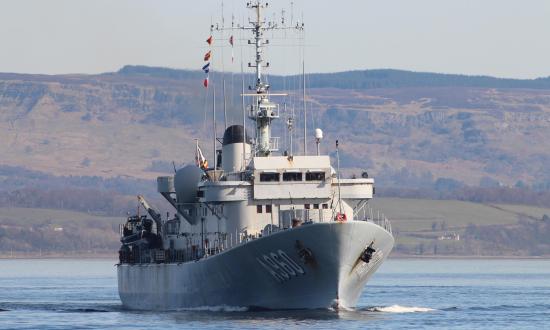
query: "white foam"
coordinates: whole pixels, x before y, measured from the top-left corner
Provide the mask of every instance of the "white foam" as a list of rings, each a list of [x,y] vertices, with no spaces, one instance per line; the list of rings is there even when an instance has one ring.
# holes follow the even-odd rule
[[[430,312],[435,311],[435,309],[424,307],[412,307],[396,305],[391,305],[393,306],[379,307],[374,307],[369,310],[377,312],[396,313],[411,313],[426,312]]]
[[[178,310],[183,311],[200,311],[221,312],[243,312],[248,311],[248,307],[230,306],[225,305],[222,305],[218,306],[201,306],[197,307],[187,308],[178,309]]]

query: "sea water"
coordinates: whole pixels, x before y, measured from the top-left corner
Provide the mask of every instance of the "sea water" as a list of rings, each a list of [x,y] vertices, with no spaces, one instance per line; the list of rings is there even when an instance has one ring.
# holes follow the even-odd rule
[[[26,260],[0,260],[0,329],[200,329],[249,329],[253,328],[272,329],[334,328],[347,329],[424,329],[550,329],[550,260],[391,259],[385,262],[366,287],[355,310],[252,311],[238,306],[221,306],[171,312],[126,311],[118,299],[115,260],[32,259]]]

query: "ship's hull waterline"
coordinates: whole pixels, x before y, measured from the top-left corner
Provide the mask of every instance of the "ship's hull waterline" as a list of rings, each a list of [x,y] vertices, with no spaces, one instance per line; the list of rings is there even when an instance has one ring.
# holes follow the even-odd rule
[[[118,264],[118,280],[119,294],[125,308],[141,310],[173,310],[189,308],[229,306],[236,307],[254,307],[272,309],[309,309],[339,307],[347,308],[354,307],[366,283],[390,252],[394,243],[394,237],[381,227],[371,222],[359,221],[308,224],[248,242],[225,252],[196,261],[178,264]],[[359,259],[371,242],[376,250],[368,264]]]

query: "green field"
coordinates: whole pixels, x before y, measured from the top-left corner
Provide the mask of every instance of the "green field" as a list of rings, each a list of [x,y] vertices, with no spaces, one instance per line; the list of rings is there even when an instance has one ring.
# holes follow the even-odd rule
[[[389,198],[376,198],[370,202],[371,209],[382,212],[391,222],[396,240],[397,253],[412,254],[426,254],[426,248],[431,253],[465,255],[477,254],[496,255],[512,255],[525,254],[525,252],[507,245],[506,238],[500,240],[499,236],[507,236],[502,232],[507,230],[520,232],[525,223],[533,224],[542,223],[541,219],[545,214],[550,216],[550,208],[542,208],[523,205],[499,204],[483,204],[451,200],[432,200]],[[495,239],[490,236],[488,241],[482,241],[464,236],[467,227],[472,224],[479,228],[493,228]],[[446,234],[460,234],[460,240],[437,240]],[[524,242],[529,242],[529,238],[523,236],[519,239]]]
[[[119,243],[118,229],[120,224],[125,221],[125,217],[105,217],[78,212],[60,210],[29,208],[0,208],[0,257],[14,256],[46,256],[50,255],[61,256],[105,254],[115,254],[118,249]]]
[[[375,198],[370,203],[373,209],[382,211],[392,222],[393,229],[397,228],[402,232],[414,232],[431,231],[433,222],[439,223],[438,224],[445,221],[449,230],[458,230],[466,228],[471,223],[477,225],[508,225],[517,223],[519,214],[524,214],[540,219],[545,214],[550,214],[550,209],[539,208],[521,205],[496,205],[482,204],[452,200],[431,200],[411,199],[389,198]]]
[[[17,224],[24,225],[34,225],[47,224],[64,225],[68,224],[73,225],[76,223],[81,222],[87,223],[89,222],[105,224],[105,223],[114,224],[123,223],[125,219],[124,217],[109,217],[99,216],[91,214],[66,210],[45,209],[35,208],[0,208],[0,225],[13,225]]]
[[[541,244],[523,230],[529,226],[537,225],[545,214],[550,215],[550,209],[519,205],[490,205],[450,200],[432,200],[389,198],[376,198],[369,203],[376,215],[378,210],[390,219],[396,241],[395,255],[437,254],[442,255],[532,255],[533,251],[526,243]],[[118,226],[125,221],[124,217],[106,217],[72,211],[29,208],[0,208],[0,256],[5,256],[17,250],[23,255],[42,254],[77,254],[116,253],[119,245]],[[512,246],[505,240],[494,239],[490,236],[476,239],[465,235],[470,224],[474,224],[477,229],[490,228],[489,235],[494,231],[496,237],[522,232],[523,236],[515,238],[514,244],[524,243],[520,248]],[[450,233],[461,235],[459,240],[441,240],[437,238]]]

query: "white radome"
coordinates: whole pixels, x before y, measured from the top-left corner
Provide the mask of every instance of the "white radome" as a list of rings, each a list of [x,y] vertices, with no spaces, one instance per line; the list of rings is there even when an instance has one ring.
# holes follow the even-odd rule
[[[323,132],[320,128],[316,128],[315,131],[315,137],[318,141],[319,140],[323,139]]]

